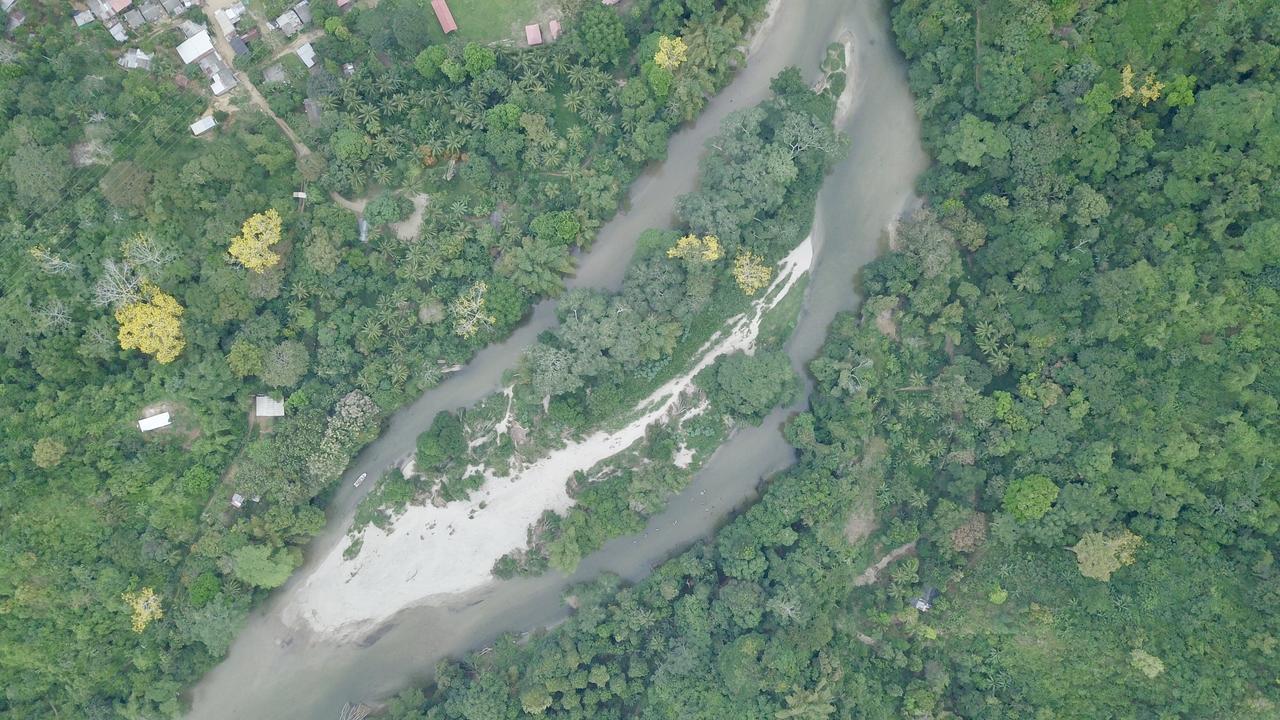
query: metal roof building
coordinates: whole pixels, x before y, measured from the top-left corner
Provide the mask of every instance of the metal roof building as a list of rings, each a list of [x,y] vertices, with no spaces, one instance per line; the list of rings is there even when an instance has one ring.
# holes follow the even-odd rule
[[[432,0],[432,8],[443,31],[446,34],[457,30],[457,25],[445,0]]]
[[[284,401],[265,395],[258,395],[255,399],[255,413],[257,417],[281,417],[285,415]]]
[[[139,431],[146,432],[169,426],[171,423],[171,417],[169,412],[165,412],[159,414],[144,418],[138,421]]]
[[[190,37],[177,47],[177,52],[186,65],[213,51],[213,45],[207,30],[201,30],[200,32]]]
[[[189,125],[193,135],[198,136],[209,130],[217,125],[216,120],[211,116],[206,116]]]

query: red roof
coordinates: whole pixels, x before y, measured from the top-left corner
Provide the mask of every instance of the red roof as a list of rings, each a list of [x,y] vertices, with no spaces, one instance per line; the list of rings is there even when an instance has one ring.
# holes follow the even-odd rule
[[[114,11],[118,13],[121,12],[132,4],[132,0],[110,0],[110,5]]]
[[[530,24],[525,27],[526,37],[527,43],[531,46],[539,45],[543,42],[539,24]]]
[[[457,30],[457,26],[455,22],[448,6],[446,0],[432,0],[432,7],[444,33],[449,33]]]

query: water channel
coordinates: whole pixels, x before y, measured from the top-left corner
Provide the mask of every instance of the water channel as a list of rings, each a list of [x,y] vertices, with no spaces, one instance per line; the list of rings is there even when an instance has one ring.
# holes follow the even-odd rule
[[[438,412],[470,405],[499,387],[502,373],[514,365],[521,350],[555,322],[553,303],[543,302],[511,337],[482,351],[467,366],[395,414],[383,435],[359,455],[330,506],[327,528],[310,545],[307,564],[251,616],[224,660],[192,688],[190,720],[332,720],[344,702],[381,699],[409,685],[425,682],[438,661],[484,646],[501,633],[532,630],[558,622],[569,612],[560,598],[566,586],[608,571],[636,581],[657,564],[707,534],[753,497],[762,478],[793,463],[792,450],[780,434],[780,424],[803,404],[773,412],[760,427],[739,430],[704,466],[692,482],[640,535],[619,538],[586,559],[572,578],[557,574],[494,583],[445,604],[411,607],[368,635],[336,641],[288,626],[281,620],[294,588],[346,531],[356,505],[370,485],[354,490],[350,482],[358,472],[376,474],[411,454],[417,436]],[[834,314],[858,304],[852,281],[858,270],[880,252],[887,227],[914,198],[913,181],[926,164],[903,63],[891,40],[886,4],[880,0],[783,0],[756,40],[746,68],[710,103],[700,119],[671,138],[667,162],[643,175],[630,189],[628,210],[605,226],[569,286],[619,287],[637,237],[645,228],[671,226],[674,198],[694,188],[701,148],[731,110],[753,106],[767,95],[770,78],[792,64],[812,79],[829,42],[852,40],[851,105],[839,126],[853,140],[850,155],[836,166],[819,196],[813,234],[817,254],[800,320],[786,349],[799,370],[818,352]]]

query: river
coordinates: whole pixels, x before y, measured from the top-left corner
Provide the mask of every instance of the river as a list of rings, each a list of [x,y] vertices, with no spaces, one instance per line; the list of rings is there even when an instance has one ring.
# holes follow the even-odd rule
[[[561,599],[565,586],[608,571],[638,581],[657,564],[708,533],[753,497],[761,478],[793,463],[793,452],[778,430],[781,423],[804,404],[774,411],[759,427],[741,429],[711,457],[684,492],[671,500],[668,510],[652,518],[644,534],[616,539],[586,559],[571,579],[558,574],[496,582],[445,605],[410,607],[363,639],[338,643],[286,625],[281,619],[295,587],[347,530],[356,504],[371,484],[355,490],[350,481],[361,471],[374,475],[409,456],[417,437],[438,411],[470,405],[499,387],[502,373],[514,365],[521,350],[555,322],[553,302],[537,305],[530,319],[509,338],[480,352],[467,366],[392,416],[385,433],[358,456],[329,507],[327,528],[310,544],[307,563],[251,615],[227,656],[191,690],[190,720],[332,720],[345,702],[380,699],[412,684],[426,682],[437,662],[483,646],[501,633],[529,631],[560,621],[568,612]],[[618,287],[640,231],[670,225],[675,197],[693,188],[703,145],[730,111],[754,105],[766,96],[770,79],[788,65],[799,66],[805,77],[814,78],[828,42],[852,40],[850,111],[838,123],[852,141],[851,154],[834,168],[819,197],[813,231],[816,259],[799,322],[786,350],[799,370],[817,353],[834,314],[857,306],[853,282],[857,271],[880,252],[887,227],[914,199],[914,179],[927,165],[902,61],[892,42],[885,3],[874,0],[783,0],[779,12],[764,26],[745,69],[708,106],[700,119],[671,138],[667,161],[638,179],[628,195],[628,210],[604,226],[569,286]]]

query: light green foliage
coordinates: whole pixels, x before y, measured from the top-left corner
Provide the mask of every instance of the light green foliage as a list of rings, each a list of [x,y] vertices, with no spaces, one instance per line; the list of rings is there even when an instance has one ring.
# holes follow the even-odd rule
[[[956,129],[947,139],[947,149],[951,154],[943,158],[952,157],[973,167],[981,166],[986,158],[1000,160],[1007,156],[1011,147],[1010,141],[993,123],[982,120],[972,114],[967,114],[961,118]]]
[[[247,545],[231,553],[233,572],[237,578],[251,585],[269,589],[283,584],[294,568],[294,562],[289,558],[267,546],[259,545]]]
[[[1275,714],[1274,681],[1280,674],[1280,621],[1271,610],[1280,585],[1273,547],[1277,531],[1277,384],[1275,184],[1277,123],[1272,3],[990,2],[965,7],[950,0],[904,0],[891,10],[897,39],[907,58],[929,149],[941,159],[919,182],[933,207],[898,230],[902,246],[863,270],[864,315],[837,317],[821,356],[810,365],[815,385],[809,410],[790,426],[800,452],[796,467],[768,482],[757,501],[704,543],[665,563],[632,588],[610,579],[573,591],[582,602],[571,621],[506,656],[476,656],[445,671],[434,700],[418,702],[415,711],[460,718],[450,700],[497,675],[513,689],[545,688],[553,703],[541,713],[566,717],[1158,717],[1268,717]],[[946,160],[966,115],[977,130],[1007,139],[1008,151]],[[842,540],[852,511],[870,494],[879,529],[856,550]],[[592,537],[592,526],[579,518],[566,522],[551,561],[573,560]],[[966,517],[992,516],[985,542],[969,553],[948,542]],[[603,691],[587,682],[590,667],[623,667],[628,684]],[[762,588],[763,616],[749,631],[739,625],[740,611],[751,586]],[[870,586],[854,582],[884,552],[915,540]],[[706,197],[693,219],[732,227],[722,198]],[[926,584],[943,592],[927,613],[904,611]],[[1136,66],[1133,101],[1118,101],[1123,66]],[[1112,542],[1140,535],[1142,552],[1121,554]],[[1163,101],[1140,102],[1138,84],[1153,92],[1163,78]]]
[[[1049,511],[1059,493],[1059,488],[1046,476],[1036,474],[1017,479],[1010,483],[1003,496],[1003,509],[1018,520],[1025,522],[1039,519]]]
[[[574,31],[572,37],[576,51],[583,60],[594,65],[611,66],[619,62],[627,46],[626,32],[618,13],[612,8],[591,2],[577,18],[578,26]]]

